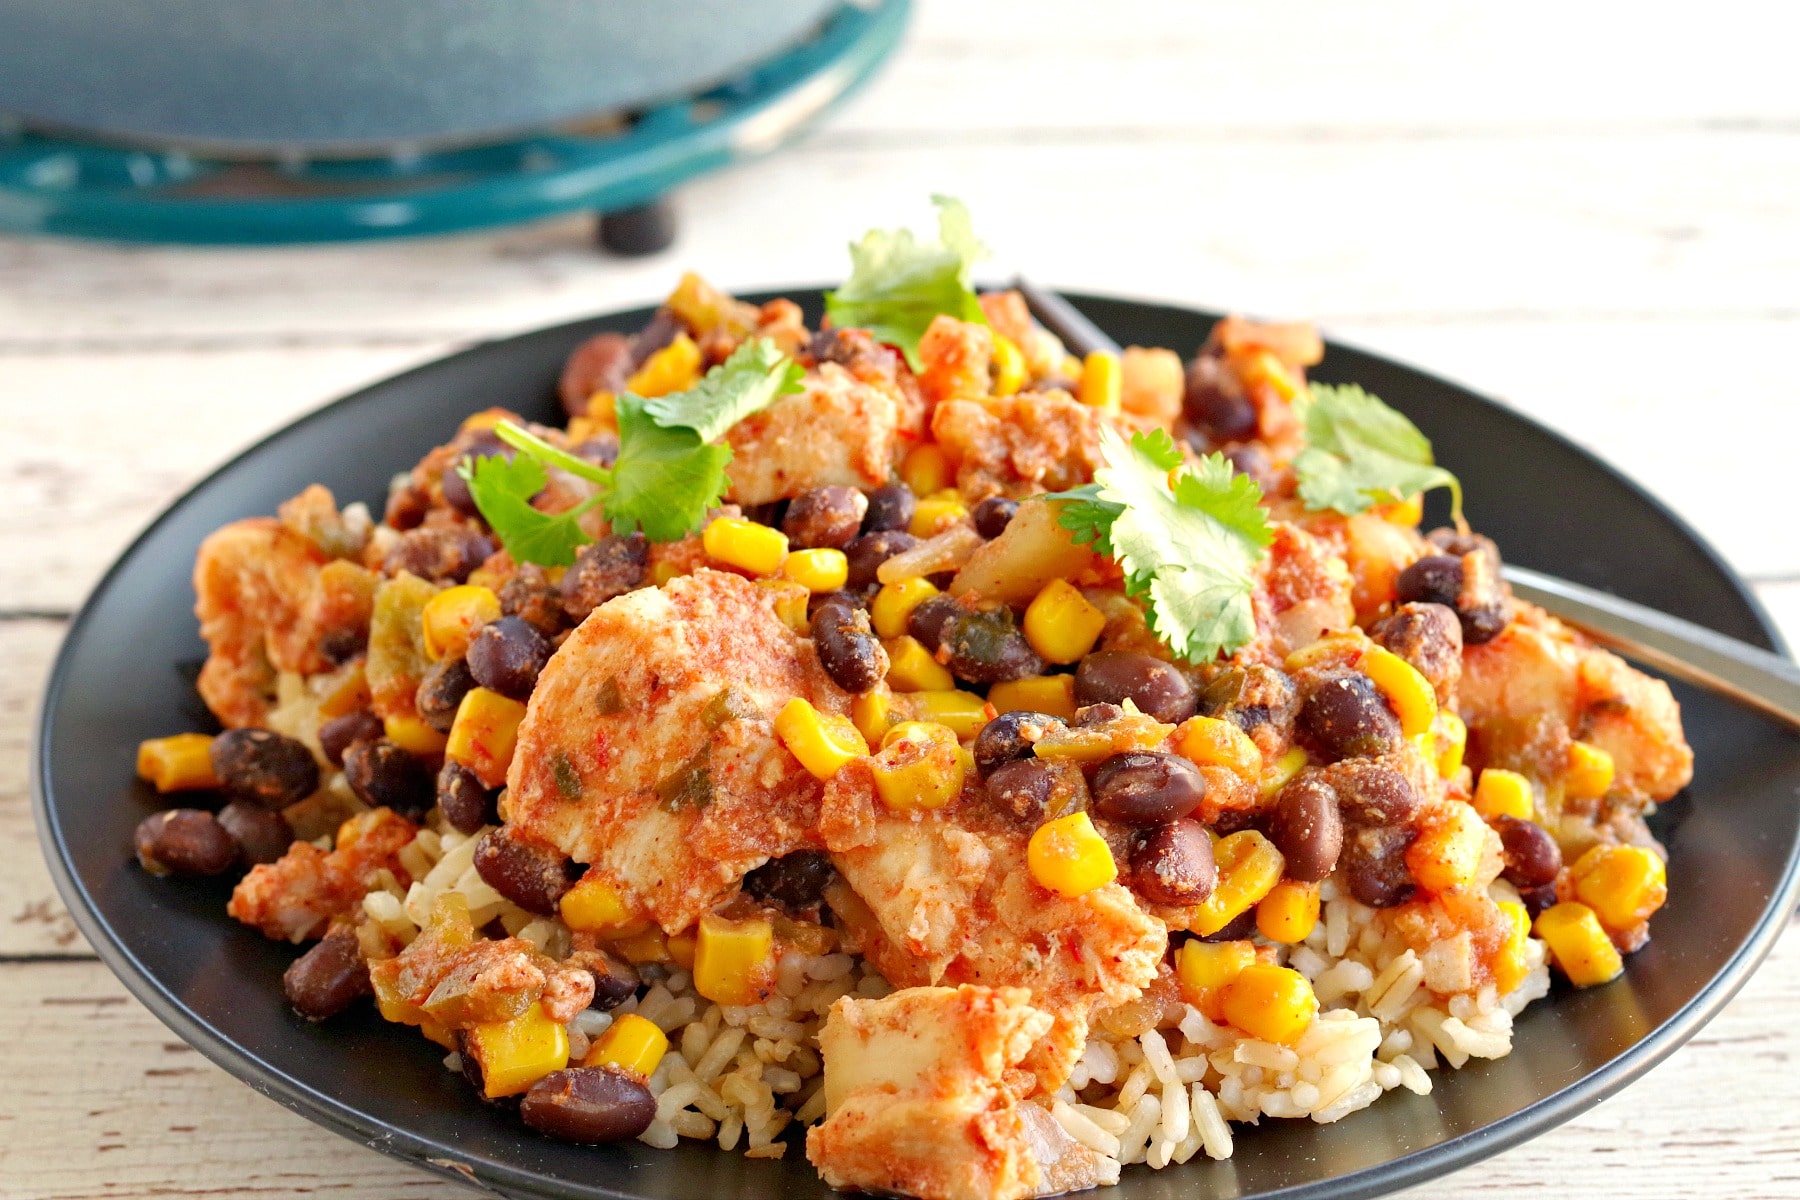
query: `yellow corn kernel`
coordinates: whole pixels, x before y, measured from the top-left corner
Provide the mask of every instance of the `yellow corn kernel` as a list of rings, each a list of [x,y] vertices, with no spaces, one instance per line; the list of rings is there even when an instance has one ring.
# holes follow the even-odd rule
[[[1614,760],[1608,751],[1583,741],[1574,741],[1570,744],[1564,779],[1564,793],[1570,799],[1594,799],[1604,796],[1612,785],[1615,773]]]
[[[1535,809],[1535,799],[1531,782],[1519,773],[1499,768],[1485,768],[1478,778],[1472,801],[1475,810],[1485,819],[1491,821],[1503,815],[1525,820],[1533,819]]]
[[[924,577],[916,577],[904,581],[883,585],[870,603],[870,616],[875,631],[880,638],[897,638],[906,635],[911,614],[923,602],[939,594],[939,589]]]
[[[515,750],[518,728],[526,713],[526,705],[485,688],[475,687],[465,694],[459,705],[444,751],[446,757],[467,767],[486,787],[493,788],[503,784]]]
[[[680,567],[674,562],[668,559],[661,559],[650,564],[648,576],[650,585],[659,588],[665,585],[682,574]]]
[[[582,1060],[583,1067],[613,1066],[646,1080],[654,1073],[668,1049],[668,1038],[655,1023],[634,1013],[619,1015],[594,1043]]]
[[[1473,808],[1463,803],[1450,803],[1419,834],[1405,852],[1405,862],[1419,886],[1430,892],[1441,893],[1472,885],[1476,877],[1491,833]]]
[[[1220,1009],[1225,1019],[1238,1028],[1263,1041],[1291,1046],[1305,1033],[1318,1012],[1318,1000],[1310,982],[1296,970],[1267,963],[1256,963],[1247,967],[1224,987],[1220,999]]]
[[[1245,780],[1257,780],[1263,768],[1262,752],[1243,730],[1230,721],[1197,715],[1182,723],[1174,734],[1173,745],[1177,753],[1198,765],[1223,766]]]
[[[320,701],[318,711],[321,722],[338,717],[369,705],[370,695],[363,658],[358,658],[342,670],[336,684]]]
[[[559,901],[560,914],[565,924],[572,930],[597,934],[607,939],[630,936],[646,927],[645,919],[633,910],[617,887],[601,877],[589,875],[572,886]]]
[[[804,699],[796,697],[788,702],[774,720],[774,728],[782,742],[807,770],[821,780],[831,779],[850,760],[868,754],[868,744],[848,717],[820,712]]]
[[[1118,412],[1122,396],[1122,370],[1119,356],[1108,351],[1092,351],[1083,360],[1076,396],[1083,404],[1110,412]]]
[[[891,662],[886,678],[891,690],[907,692],[955,689],[955,679],[951,672],[936,660],[920,641],[908,634],[883,641]]]
[[[774,972],[774,948],[773,929],[769,920],[761,918],[734,921],[716,914],[708,914],[701,919],[698,931],[693,972],[693,983],[696,991],[706,998],[722,1005],[743,1006],[759,1003],[770,989]]]
[[[1267,837],[1254,830],[1242,830],[1219,840],[1213,847],[1218,878],[1213,891],[1195,910],[1189,924],[1193,932],[1205,937],[1217,932],[1268,895],[1281,880],[1285,865],[1285,858]]]
[[[440,591],[427,602],[422,611],[422,630],[424,647],[428,656],[435,661],[459,658],[466,653],[471,640],[480,627],[501,616],[501,604],[495,592],[487,587],[463,584]]]
[[[917,445],[906,453],[899,471],[900,479],[918,496],[923,497],[940,491],[954,483],[954,473],[948,456],[940,446],[930,442]]]
[[[1413,737],[1429,732],[1438,712],[1435,690],[1419,671],[1404,659],[1381,646],[1372,646],[1362,658],[1358,668],[1375,683],[1399,718],[1403,737]]]
[[[1054,726],[1046,730],[1034,745],[1034,755],[1043,760],[1083,764],[1097,763],[1118,754],[1155,750],[1167,740],[1175,729],[1135,710],[1135,705],[1127,698],[1124,715],[1101,723],[1083,726]]]
[[[966,773],[957,734],[944,725],[916,720],[894,726],[883,739],[882,748],[870,763],[878,796],[888,808],[896,810],[943,808],[960,793]]]
[[[606,391],[597,391],[588,398],[586,414],[572,417],[566,427],[566,439],[569,445],[576,445],[593,438],[609,435],[616,431],[616,400],[614,394]]]
[[[542,1077],[567,1066],[569,1046],[565,1027],[545,1015],[541,1004],[533,1004],[518,1016],[508,1021],[478,1024],[465,1032],[466,1051],[473,1054],[480,1066],[485,1096],[492,1099],[523,1093]]]
[[[1290,652],[1284,659],[1283,670],[1289,674],[1294,674],[1307,667],[1329,665],[1356,667],[1373,644],[1359,631],[1328,634]]]
[[[1377,510],[1383,519],[1393,524],[1405,527],[1417,527],[1423,519],[1423,493],[1415,493],[1406,499],[1382,506]]]
[[[424,758],[433,758],[441,755],[445,752],[447,741],[446,735],[433,728],[416,715],[396,714],[383,719],[385,738],[411,753]]]
[[[1547,945],[1556,963],[1575,986],[1584,987],[1607,983],[1623,972],[1623,961],[1618,951],[1603,929],[1595,913],[1584,903],[1571,901],[1557,904],[1540,914],[1535,922],[1534,931]]]
[[[851,705],[851,719],[870,746],[879,746],[896,719],[892,714],[892,697],[890,692],[879,686],[869,691],[854,696]]]
[[[997,713],[1013,711],[1034,711],[1071,721],[1076,713],[1073,675],[1031,676],[995,684],[990,688],[988,698]]]
[[[969,510],[959,494],[950,489],[923,498],[918,501],[909,525],[909,533],[916,538],[929,538],[965,520],[969,514]]]
[[[1256,961],[1255,944],[1248,940],[1209,942],[1188,939],[1178,947],[1175,957],[1175,972],[1181,993],[1187,1001],[1203,1008],[1207,1007],[1206,1001]]]
[[[818,593],[834,591],[843,588],[847,580],[847,558],[843,551],[832,548],[801,549],[789,554],[782,567],[782,572],[785,577],[805,587],[809,592]]]
[[[702,361],[700,352],[694,341],[682,332],[667,346],[651,355],[626,382],[626,390],[644,398],[653,398],[692,388],[700,380]]]
[[[1493,965],[1494,984],[1498,993],[1503,997],[1518,987],[1528,975],[1528,965],[1525,957],[1531,924],[1529,913],[1523,904],[1510,901],[1500,901],[1496,904],[1507,920],[1507,934]]]
[[[660,928],[651,926],[635,934],[612,939],[610,943],[611,951],[631,964],[662,963],[673,961],[666,936]]]
[[[159,793],[217,787],[220,782],[213,769],[210,759],[211,736],[199,733],[184,733],[142,741],[139,745],[136,763],[137,774],[154,786]]]
[[[703,531],[702,544],[706,553],[713,559],[761,576],[773,575],[781,569],[788,552],[788,539],[778,530],[739,518],[720,517],[710,521]]]
[[[1106,625],[1106,616],[1085,598],[1080,591],[1066,580],[1056,578],[1042,588],[1027,608],[1023,622],[1023,632],[1031,647],[1049,663],[1066,664],[1077,662],[1089,652]]]
[[[1303,769],[1309,761],[1307,753],[1302,747],[1294,746],[1264,767],[1258,778],[1259,793],[1264,797],[1274,796]]]
[[[692,972],[694,966],[697,947],[697,935],[692,933],[679,934],[666,937],[666,946],[671,961],[684,970]]]
[[[503,408],[490,407],[490,408],[471,414],[462,421],[458,431],[466,432],[492,429],[502,421],[515,419],[515,414]]]
[[[1645,847],[1623,845],[1609,846],[1597,845],[1585,852],[1569,870],[1575,897],[1592,909],[1603,927],[1611,932],[1624,933],[1643,923],[1661,907],[1667,898],[1666,869],[1662,859]]]
[[[909,697],[914,716],[922,721],[933,722],[949,728],[960,738],[973,737],[987,722],[987,703],[983,698],[972,693],[951,689],[932,689],[915,692]]]
[[[1291,944],[1303,941],[1316,926],[1320,911],[1320,890],[1318,884],[1283,879],[1256,905],[1256,925],[1263,936],[1273,942]]]
[[[1240,376],[1246,384],[1267,383],[1284,401],[1293,402],[1299,394],[1300,385],[1298,380],[1273,352],[1260,350],[1240,360],[1236,365]]]
[[[1466,748],[1468,731],[1466,724],[1456,713],[1446,710],[1441,710],[1434,728],[1437,739],[1435,759],[1439,776],[1446,779],[1453,778],[1462,767]]]
[[[1040,825],[1028,841],[1027,865],[1032,878],[1042,886],[1067,898],[1077,898],[1113,881],[1117,875],[1117,868],[1109,847],[1093,825],[1087,812],[1079,811]]]
[[[807,588],[791,579],[779,578],[758,580],[756,585],[771,594],[775,614],[784,624],[797,633],[806,633],[809,629],[808,603],[811,593]]]
[[[997,333],[993,336],[994,348],[992,360],[993,378],[993,394],[997,396],[1009,396],[1018,392],[1027,378],[1027,363],[1021,350],[1013,341]]]

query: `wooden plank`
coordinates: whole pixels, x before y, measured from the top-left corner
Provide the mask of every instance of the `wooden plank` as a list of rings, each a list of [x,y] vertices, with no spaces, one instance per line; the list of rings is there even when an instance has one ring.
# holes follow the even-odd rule
[[[255,348],[186,353],[69,353],[0,357],[9,395],[16,403],[15,434],[0,445],[0,491],[21,501],[34,518],[0,530],[0,549],[17,568],[0,581],[0,611],[64,611],[76,606],[104,569],[151,515],[236,450],[334,395],[451,347],[417,346]],[[1694,426],[1708,396],[1729,396],[1741,428],[1776,430],[1793,425],[1787,362],[1773,347],[1800,343],[1799,315],[1786,321],[1745,319],[1497,321],[1465,324],[1410,321],[1336,321],[1330,328],[1348,340],[1469,382],[1562,430],[1632,475],[1693,522],[1739,569],[1758,577],[1800,574],[1800,543],[1786,528],[1788,441],[1779,437],[1734,438],[1729,472],[1718,458],[1696,465],[1696,439],[1672,434]]]
[[[0,1195],[56,1200],[172,1194],[289,1195],[316,1190],[353,1199],[397,1196],[452,1197],[468,1193],[336,1138],[244,1087],[177,1041],[97,963],[0,964],[0,1044],[9,1047],[10,1082],[0,1097]],[[1543,1137],[1473,1169],[1405,1193],[1414,1200],[1445,1200],[1472,1195],[1603,1194],[1622,1200],[1661,1200],[1675,1189],[1698,1200],[1794,1195],[1800,1176],[1800,1078],[1791,1068],[1800,1046],[1791,1014],[1800,1003],[1800,932],[1790,932],[1737,999],[1685,1049],[1617,1097]]]
[[[1497,314],[1792,314],[1800,241],[1792,197],[1800,193],[1800,140],[1775,129],[1716,132],[1529,133],[1507,138],[1263,140],[1188,134],[1125,138],[1064,135],[926,146],[840,145],[824,139],[683,188],[684,236],[672,251],[630,262],[595,255],[583,220],[566,220],[495,234],[368,245],[265,249],[117,248],[43,241],[0,241],[0,348],[169,348],[242,343],[456,339],[514,330],[665,294],[680,268],[691,265],[731,287],[842,277],[845,241],[872,225],[926,220],[926,193],[945,190],[968,200],[1003,272],[1023,268],[1057,284],[1337,320],[1413,314],[1415,319],[1489,321]]]

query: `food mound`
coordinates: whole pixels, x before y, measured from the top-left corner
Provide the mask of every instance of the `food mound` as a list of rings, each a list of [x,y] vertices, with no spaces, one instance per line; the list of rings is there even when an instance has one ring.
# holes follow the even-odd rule
[[[1643,817],[1688,782],[1692,761],[1669,690],[1508,593],[1497,547],[1461,522],[1459,486],[1407,419],[1357,387],[1307,383],[1324,350],[1311,327],[1223,319],[1189,362],[1160,347],[1072,356],[1012,292],[974,293],[966,216],[946,202],[940,241],[871,233],[816,330],[790,300],[747,305],[688,275],[640,333],[597,335],[574,350],[561,380],[562,428],[482,411],[393,483],[382,520],[317,488],[207,538],[196,565],[197,614],[210,651],[198,688],[226,731],[145,742],[139,772],[165,792],[214,788],[222,804],[158,812],[137,833],[145,869],[187,876],[242,870],[228,912],[272,938],[312,944],[285,975],[286,999],[313,1021],[365,1001],[441,1046],[475,1092],[541,1134],[583,1142],[708,1140],[764,1158],[801,1146],[829,1185],[942,1200],[1012,1200],[1115,1183],[1123,1166],[1230,1156],[1235,1122],[1343,1119],[1395,1088],[1430,1093],[1433,1070],[1508,1054],[1514,1016],[1550,990],[1552,963],[1577,987],[1613,980],[1665,897],[1664,856]],[[1455,502],[1452,525],[1421,532],[1422,493],[1443,487]]]

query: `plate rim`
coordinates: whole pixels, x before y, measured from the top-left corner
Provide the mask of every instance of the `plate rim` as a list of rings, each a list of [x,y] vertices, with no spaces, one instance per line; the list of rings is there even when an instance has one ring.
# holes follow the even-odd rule
[[[223,461],[160,509],[113,559],[71,618],[51,664],[34,716],[28,776],[31,810],[41,852],[63,903],[94,952],[132,996],[181,1038],[234,1078],[323,1128],[402,1162],[457,1182],[539,1200],[563,1200],[575,1194],[524,1168],[458,1149],[355,1111],[340,1101],[268,1066],[190,1012],[115,934],[74,869],[59,824],[53,821],[47,775],[52,713],[67,681],[74,648],[96,608],[142,545],[192,497],[278,440],[334,412],[413,376],[443,371],[502,345],[653,312],[653,305],[610,310],[478,341],[355,388],[271,431]],[[1668,1058],[1732,1000],[1776,945],[1800,896],[1800,836],[1796,836],[1775,889],[1747,936],[1707,983],[1677,1011],[1611,1061],[1523,1108],[1469,1132],[1348,1174],[1260,1193],[1257,1200],[1355,1200],[1383,1195],[1460,1170],[1549,1131],[1614,1095]],[[1782,634],[1755,593],[1709,541],[1641,484],[1557,430],[1458,380],[1335,337],[1325,344],[1403,368],[1530,427],[1618,483],[1682,534],[1735,589],[1775,652],[1793,657]],[[1086,302],[1168,311],[1217,321],[1224,313],[1184,304],[1085,291],[1060,293],[1080,307]],[[823,293],[830,285],[799,285],[742,293],[745,300]],[[606,1184],[590,1184],[586,1194],[624,1200],[639,1200]]]

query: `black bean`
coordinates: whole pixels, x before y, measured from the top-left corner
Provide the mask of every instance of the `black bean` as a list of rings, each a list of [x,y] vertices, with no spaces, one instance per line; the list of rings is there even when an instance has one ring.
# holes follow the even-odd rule
[[[396,530],[408,531],[418,527],[431,509],[431,498],[429,492],[420,485],[408,481],[390,490],[384,509],[384,522]]]
[[[1343,847],[1344,831],[1335,790],[1317,774],[1305,773],[1289,782],[1279,794],[1268,829],[1268,837],[1285,858],[1285,876],[1301,882],[1317,882],[1329,876],[1336,865]]]
[[[1211,840],[1203,826],[1193,820],[1179,819],[1166,822],[1147,831],[1131,856],[1131,886],[1144,898],[1156,904],[1185,906],[1201,903],[1213,892],[1217,873]]]
[[[616,462],[619,454],[620,444],[617,435],[606,431],[601,431],[569,447],[569,452],[576,457],[604,468],[611,468]]]
[[[1108,703],[1122,705],[1128,698],[1142,712],[1163,723],[1175,724],[1195,715],[1197,695],[1191,683],[1172,665],[1149,655],[1123,651],[1100,651],[1087,655],[1076,670],[1075,695],[1078,704]]]
[[[1298,726],[1312,748],[1329,761],[1352,757],[1374,757],[1395,751],[1402,741],[1399,720],[1380,691],[1366,675],[1348,670],[1332,672],[1319,679],[1301,704]]]
[[[454,829],[466,835],[475,833],[484,826],[497,822],[497,795],[482,784],[470,769],[459,763],[447,760],[441,768],[436,781],[436,800],[446,819]]]
[[[1251,938],[1257,931],[1255,915],[1255,906],[1251,906],[1232,920],[1225,926],[1211,934],[1201,936],[1198,940],[1209,942],[1241,941]]]
[[[865,591],[878,583],[877,573],[880,566],[890,558],[915,546],[919,540],[903,530],[896,529],[865,533],[850,543],[845,551],[847,559],[847,588],[853,591]]]
[[[869,508],[869,498],[853,488],[842,486],[828,486],[807,491],[792,500],[780,525],[793,545],[800,548],[828,548],[843,549],[857,538]]]
[[[919,641],[934,654],[942,645],[945,633],[951,623],[965,614],[966,610],[952,597],[940,594],[929,598],[914,608],[908,619],[908,633]]]
[[[643,586],[647,571],[648,542],[640,532],[629,535],[609,535],[580,549],[573,564],[565,573],[560,584],[561,603],[565,614],[576,623],[584,620],[594,609],[609,600]]]
[[[867,609],[866,600],[863,594],[841,589],[829,592],[813,594],[808,601],[808,620],[814,617],[821,608],[834,605],[843,607],[848,610]]]
[[[1200,355],[1190,365],[1186,373],[1183,407],[1188,420],[1205,431],[1217,442],[1235,441],[1251,437],[1257,429],[1258,415],[1254,404],[1244,395],[1219,358],[1213,355]]]
[[[473,527],[454,525],[418,528],[405,533],[388,552],[383,561],[383,573],[394,575],[404,571],[424,579],[461,583],[495,551],[494,542]]]
[[[357,796],[371,807],[386,807],[411,819],[422,817],[435,802],[435,785],[427,766],[416,756],[390,740],[383,738],[355,743],[344,754],[344,770],[346,781]]]
[[[977,532],[984,538],[990,540],[999,536],[1009,525],[1018,510],[1018,502],[1002,496],[992,496],[978,503],[971,514]]]
[[[916,508],[916,498],[913,492],[903,484],[893,483],[867,492],[867,508],[862,525],[862,531],[865,535],[879,532],[904,530],[909,527]]]
[[[373,993],[367,966],[361,956],[356,935],[352,929],[340,928],[329,932],[322,940],[288,967],[283,976],[284,993],[296,1012],[311,1021],[322,1021],[342,1011],[359,998]]]
[[[531,563],[519,564],[513,575],[501,586],[499,597],[503,614],[516,616],[526,621],[547,638],[553,638],[569,626],[569,619],[564,610],[560,584],[552,582],[543,567]]]
[[[677,337],[685,331],[685,325],[672,310],[665,306],[658,308],[646,325],[631,340],[631,365],[634,369],[641,366],[655,353],[673,343]]]
[[[816,911],[823,898],[824,890],[837,874],[828,856],[821,851],[799,850],[769,861],[748,873],[743,880],[743,889],[755,898],[776,904],[796,915]]]
[[[554,652],[554,646],[522,618],[503,616],[481,628],[471,642],[467,654],[468,664],[477,684],[521,702],[528,698],[539,674]]]
[[[1106,724],[1121,719],[1126,715],[1124,710],[1120,705],[1109,703],[1086,704],[1078,709],[1071,724],[1077,728],[1087,728]]]
[[[780,528],[790,503],[785,498],[754,505],[744,506],[742,510],[742,518],[749,521],[772,528]]]
[[[1254,442],[1224,450],[1224,455],[1236,472],[1250,477],[1266,493],[1274,492],[1278,479],[1276,470],[1266,451]]]
[[[988,796],[1002,809],[1017,817],[1035,823],[1043,816],[1055,790],[1055,781],[1050,768],[1044,763],[1028,757],[999,764],[987,777],[985,783]]]
[[[1455,575],[1456,591],[1453,597],[1438,602],[1453,605],[1462,625],[1464,643],[1469,645],[1483,644],[1498,635],[1510,621],[1511,603],[1502,576],[1502,559],[1493,540],[1476,534],[1466,534],[1454,529],[1443,528],[1431,531],[1427,539],[1442,552],[1439,558],[1447,557],[1459,564]]]
[[[325,756],[334,766],[342,767],[346,750],[355,742],[376,740],[384,735],[384,722],[369,709],[359,709],[324,722],[320,727],[318,737]]]
[[[1532,821],[1501,814],[1493,823],[1502,841],[1505,880],[1523,890],[1553,883],[1562,867],[1562,855],[1557,842],[1543,827]]]
[[[820,607],[811,619],[810,630],[821,664],[832,681],[845,690],[854,693],[866,692],[885,679],[890,664],[886,649],[872,631],[868,614],[864,610],[832,604]]]
[[[1131,825],[1148,826],[1186,816],[1199,806],[1206,794],[1205,779],[1190,761],[1168,753],[1130,752],[1107,758],[1095,771],[1092,782],[1094,811],[1099,815]]]
[[[503,828],[491,831],[483,836],[475,851],[474,864],[480,877],[504,897],[528,911],[546,916],[556,915],[558,901],[572,884],[570,861],[556,849],[520,839]]]
[[[603,332],[580,344],[567,359],[559,383],[559,395],[565,411],[571,417],[587,415],[589,399],[598,391],[618,392],[624,389],[627,379],[633,368],[633,339],[617,332]]]
[[[477,685],[465,658],[456,658],[435,663],[428,667],[415,693],[415,707],[420,717],[427,725],[441,733],[449,733],[463,697]]]
[[[311,750],[299,740],[265,729],[232,729],[218,735],[211,744],[210,755],[213,768],[227,794],[237,801],[277,811],[310,796],[319,786],[319,768]]]
[[[1386,908],[1399,904],[1411,894],[1414,885],[1404,858],[1405,852],[1416,834],[1408,827],[1360,827],[1352,830],[1344,841],[1341,863],[1344,879],[1352,897],[1361,903],[1376,908]]]
[[[1546,910],[1558,903],[1558,895],[1554,884],[1546,884],[1537,887],[1520,890],[1520,897],[1530,917],[1534,920]]]
[[[1510,620],[1510,612],[1508,606],[1501,601],[1478,604],[1457,611],[1461,621],[1465,644],[1480,645],[1492,640],[1505,629]]]
[[[322,631],[319,637],[318,646],[320,653],[328,662],[340,666],[367,651],[368,631],[362,627],[341,627]]]
[[[1460,558],[1440,554],[1422,557],[1402,570],[1396,580],[1396,597],[1402,604],[1437,604],[1455,609],[1463,585],[1463,566]]]
[[[611,1065],[598,1067],[575,1067],[551,1072],[532,1085],[521,1102],[520,1116],[527,1125],[541,1133],[569,1142],[590,1144],[629,1140],[642,1134],[656,1115],[657,1103],[644,1082]]]
[[[1375,641],[1413,666],[1432,684],[1441,700],[1447,700],[1461,675],[1463,643],[1462,626],[1454,609],[1437,603],[1406,603],[1368,628]]]
[[[217,820],[238,845],[241,864],[248,866],[274,862],[284,855],[294,840],[292,828],[280,813],[236,802],[225,804],[217,815]]]
[[[975,738],[972,751],[977,770],[986,779],[1001,765],[1032,756],[1036,742],[1046,733],[1063,726],[1061,719],[1045,714],[1026,710],[1018,710],[1000,714],[983,726]]]
[[[948,652],[947,666],[959,679],[984,684],[1010,681],[1043,673],[1045,665],[1018,627],[1010,609],[1000,608],[988,611],[966,613],[948,625],[942,636],[942,645]]]
[[[150,874],[201,877],[221,874],[237,863],[240,849],[229,833],[211,813],[195,809],[174,809],[148,816],[137,826],[134,839],[138,861]]]
[[[1385,826],[1401,824],[1409,820],[1420,806],[1420,798],[1410,782],[1400,771],[1381,763],[1365,759],[1349,759],[1327,768],[1323,774],[1337,794],[1340,812],[1346,821],[1360,825]]]
[[[474,469],[475,456],[465,455],[445,468],[441,477],[441,487],[444,499],[451,509],[468,518],[478,518],[482,515],[474,499],[469,485],[461,473],[462,468]]]
[[[634,966],[600,950],[581,952],[580,962],[593,976],[595,983],[594,998],[589,1007],[608,1012],[634,996],[641,982],[641,977]]]

